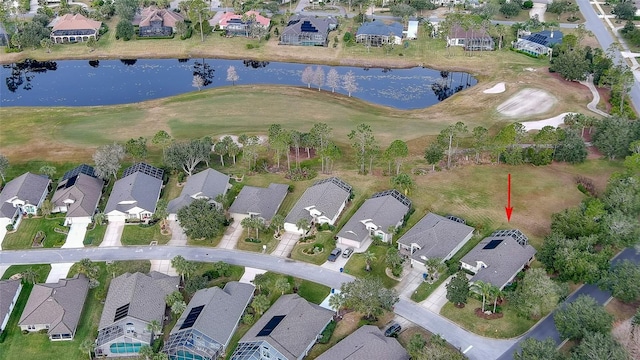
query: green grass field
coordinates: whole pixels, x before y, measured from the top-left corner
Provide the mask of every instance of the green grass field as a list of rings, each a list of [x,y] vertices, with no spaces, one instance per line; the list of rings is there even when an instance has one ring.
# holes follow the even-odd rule
[[[149,227],[144,227],[137,225],[125,225],[122,236],[121,241],[123,245],[148,245],[152,241],[157,241],[159,245],[164,245],[171,239],[170,235],[161,235],[159,223]]]
[[[375,245],[371,244],[367,250],[371,252],[375,255],[376,259],[371,262],[371,272],[366,272],[366,263],[364,259],[364,255],[361,253],[356,253],[351,256],[345,267],[345,273],[358,277],[374,276],[380,278],[386,288],[393,288],[399,282],[387,276],[385,271],[386,267],[385,260],[386,252],[389,248],[388,246],[380,245]]]
[[[2,280],[9,279],[12,275],[21,273],[30,268],[34,270],[37,274],[36,283],[41,282],[45,282],[51,269],[51,264],[35,264],[33,265],[13,265],[8,268],[2,276]]]
[[[318,232],[315,239],[303,243],[299,242],[292,251],[291,256],[294,260],[297,260],[311,263],[316,265],[320,265],[327,261],[329,254],[335,247],[336,242],[333,237],[333,232],[327,231],[322,232]],[[316,244],[321,244],[323,248],[321,252],[313,254],[308,254],[303,251],[309,251],[314,248]]]
[[[54,231],[56,228],[64,231],[68,231],[67,227],[61,225],[64,221],[64,217],[52,219],[48,219],[44,217],[31,218],[31,219],[24,217],[15,232],[7,234],[2,242],[2,248],[6,250],[27,249],[31,250],[34,238],[38,231],[43,231],[46,237],[42,246],[46,248],[59,247],[63,245],[66,238],[66,234]]]
[[[84,245],[87,246],[99,246],[103,240],[104,236],[106,232],[107,225],[104,224],[96,226],[92,229],[88,230],[85,236]]]

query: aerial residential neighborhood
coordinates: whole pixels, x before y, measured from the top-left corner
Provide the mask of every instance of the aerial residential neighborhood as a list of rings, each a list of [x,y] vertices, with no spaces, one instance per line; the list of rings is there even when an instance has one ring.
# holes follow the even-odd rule
[[[640,59],[640,5],[624,1],[416,1],[216,0],[136,1],[132,0],[56,1],[0,1],[0,285],[0,360],[30,359],[259,360],[371,360],[538,360],[640,360]]]

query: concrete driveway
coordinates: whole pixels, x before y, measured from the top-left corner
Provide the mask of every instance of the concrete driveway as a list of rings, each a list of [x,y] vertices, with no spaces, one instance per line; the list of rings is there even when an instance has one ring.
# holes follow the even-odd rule
[[[87,231],[88,224],[84,223],[75,223],[71,225],[69,231],[66,238],[65,244],[62,245],[62,248],[83,248],[84,246],[83,242]]]
[[[424,307],[436,313],[440,313],[441,308],[447,303],[446,295],[447,291],[446,290],[446,286],[451,280],[453,276],[449,276],[437,289],[435,289],[432,293],[427,299],[420,303]]]
[[[228,249],[234,249],[243,232],[243,228],[239,222],[233,222],[227,229],[220,242],[218,246],[219,248]]]
[[[326,260],[321,266],[321,267],[335,271],[340,271],[340,268],[345,268],[346,264],[350,258],[344,258],[341,253],[341,255],[336,259],[337,260],[333,262]],[[328,257],[330,253],[333,249],[325,249],[326,256]],[[346,247],[342,248],[341,246],[341,248],[343,252]]]
[[[122,246],[121,238],[125,224],[125,221],[110,221],[107,226],[107,228],[102,242],[98,247],[103,247]]]
[[[177,220],[169,220],[168,222],[171,232],[171,239],[167,245],[172,246],[187,246],[187,236]]]
[[[285,258],[290,255],[294,247],[299,240],[301,235],[295,233],[285,232],[282,236],[278,245],[272,253],[272,255]]]
[[[66,279],[70,269],[74,263],[59,263],[55,264],[51,264],[51,270],[45,282],[46,283],[57,283],[61,279]]]

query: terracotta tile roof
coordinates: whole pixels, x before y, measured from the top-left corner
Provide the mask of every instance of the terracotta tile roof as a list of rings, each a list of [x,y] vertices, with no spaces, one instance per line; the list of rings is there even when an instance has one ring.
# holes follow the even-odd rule
[[[227,26],[230,20],[242,20],[243,15],[232,13],[234,12],[228,12],[223,15],[218,24],[223,28]],[[270,19],[259,14],[257,11],[252,10],[245,13],[248,18],[255,14],[256,22],[265,27],[268,27],[270,23]]]
[[[154,6],[143,8],[140,18],[136,18],[132,24],[142,26],[150,26],[151,21],[162,20],[163,26],[171,27],[174,28],[176,23],[180,21],[184,21],[184,17],[180,14],[166,9],[159,9]]]
[[[52,31],[65,30],[82,30],[89,29],[98,30],[101,26],[101,22],[86,18],[86,17],[80,14],[67,14],[59,17],[54,21]]]

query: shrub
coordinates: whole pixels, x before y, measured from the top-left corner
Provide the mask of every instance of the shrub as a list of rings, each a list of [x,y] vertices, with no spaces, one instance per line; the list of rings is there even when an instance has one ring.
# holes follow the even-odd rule
[[[288,171],[285,177],[293,181],[300,181],[312,179],[316,177],[317,175],[317,171],[313,169],[308,168],[304,168],[292,169]]]
[[[12,231],[14,230],[14,226],[13,224],[10,224],[6,225],[6,230],[8,231]]]
[[[260,243],[261,241],[260,239],[250,238],[245,238],[244,242],[256,243]]]
[[[212,269],[207,271],[201,275],[209,281],[216,279],[220,277],[220,275],[218,272],[218,271]]]
[[[188,27],[185,33],[182,35],[180,37],[181,40],[185,40],[191,38],[192,34],[193,31],[191,27]]]
[[[322,332],[320,337],[321,338],[317,341],[322,344],[327,344],[329,341],[336,327],[336,322],[332,320],[325,328]]]

